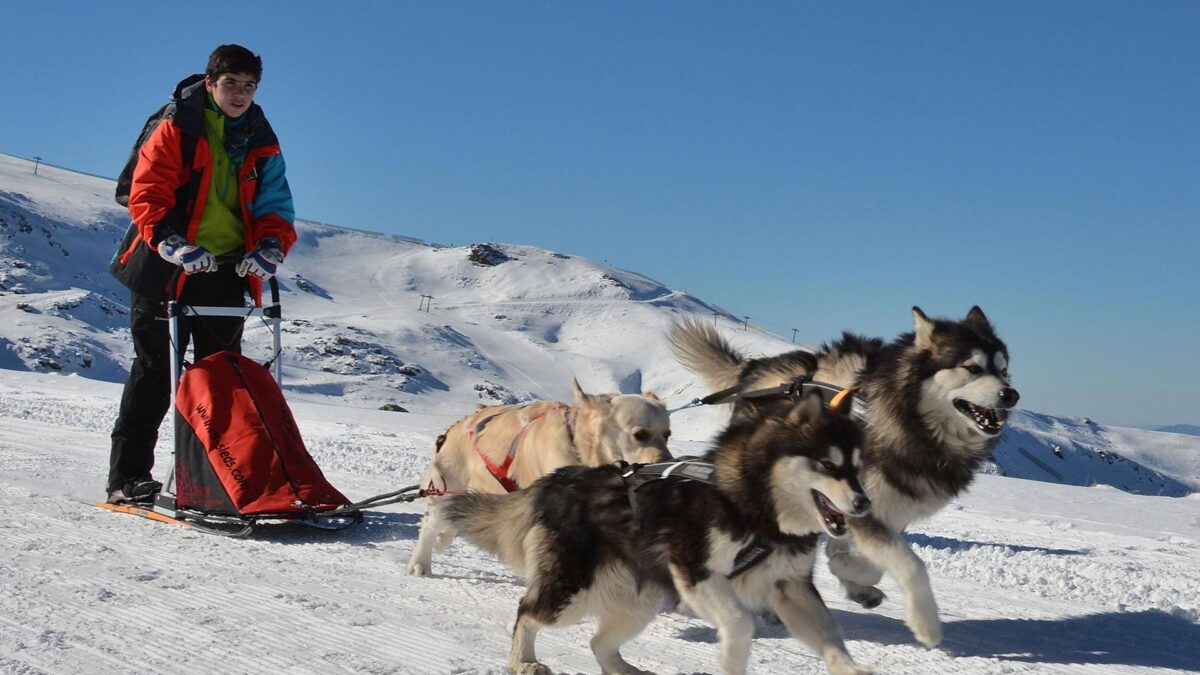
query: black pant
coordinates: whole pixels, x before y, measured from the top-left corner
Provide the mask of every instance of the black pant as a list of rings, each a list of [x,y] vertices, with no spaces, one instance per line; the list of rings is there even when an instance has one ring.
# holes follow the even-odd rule
[[[170,405],[170,359],[173,352],[170,342],[165,303],[133,292],[131,299],[131,328],[135,357],[122,396],[118,416],[111,435],[112,441],[107,487],[109,491],[118,489],[131,479],[151,478],[158,429]],[[184,355],[190,340],[193,344],[194,361],[221,350],[240,351],[243,323],[241,317],[180,317],[178,354]],[[196,306],[243,306],[246,287],[244,279],[236,274],[234,264],[219,266],[218,271],[189,275],[179,302]]]

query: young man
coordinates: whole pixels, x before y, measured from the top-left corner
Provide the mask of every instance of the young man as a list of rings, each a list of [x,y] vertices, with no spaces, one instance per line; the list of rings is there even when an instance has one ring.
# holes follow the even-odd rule
[[[243,306],[247,289],[259,305],[263,282],[272,276],[295,240],[293,203],[278,141],[255,98],[262,71],[261,58],[239,45],[222,45],[212,52],[205,74],[191,76],[178,84],[165,118],[142,143],[129,190],[128,206],[134,226],[112,264],[113,274],[131,289],[131,328],[135,355],[113,431],[107,490],[109,503],[150,501],[162,485],[151,477],[158,428],[169,407],[170,360],[174,351],[169,341],[165,304],[169,297],[193,306]],[[191,340],[196,361],[223,349],[240,351],[242,318],[182,317],[180,354]]]

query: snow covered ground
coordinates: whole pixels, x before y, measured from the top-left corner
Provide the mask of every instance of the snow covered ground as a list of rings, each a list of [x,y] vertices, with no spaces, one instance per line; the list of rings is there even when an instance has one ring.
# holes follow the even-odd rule
[[[0,612],[0,673],[501,673],[522,581],[488,555],[459,542],[435,562],[435,577],[409,578],[403,569],[416,537],[421,503],[372,509],[365,523],[345,531],[328,532],[281,525],[249,540],[231,540],[97,509],[84,502],[98,496],[107,460],[107,433],[115,414],[120,385],[72,377],[0,370]],[[845,601],[820,561],[817,584],[842,625],[854,658],[887,673],[1154,673],[1200,671],[1200,499],[1136,496],[1108,487],[1085,488],[983,475],[967,496],[912,532],[910,540],[928,564],[947,627],[943,647],[929,651],[914,642],[903,624],[895,584],[884,580],[891,597],[876,611],[866,612]],[[397,413],[295,400],[292,405],[309,448],[332,482],[354,500],[417,482],[437,435],[453,416]],[[661,673],[716,672],[715,631],[702,621],[666,612],[624,650],[631,663]],[[752,669],[760,673],[824,673],[822,662],[777,626],[761,623],[752,650]],[[585,625],[540,636],[540,655],[557,673],[598,672],[587,646],[591,628]],[[166,424],[159,445],[159,468],[167,466],[172,433]],[[673,445],[677,454],[701,449],[699,442]]]
[[[111,201],[112,181],[77,174],[0,154],[0,673],[486,673],[503,671],[521,581],[489,556],[457,541],[435,564],[435,577],[417,579],[403,574],[423,509],[421,503],[375,508],[363,524],[339,533],[279,525],[247,540],[226,539],[97,509],[87,502],[101,497],[112,423],[129,358],[127,295],[104,270],[128,219]],[[685,315],[713,320],[748,354],[769,354],[796,347],[776,336],[741,328],[730,314],[632,272],[529,246],[441,247],[396,237],[301,222],[300,241],[284,266],[284,388],[310,450],[333,484],[355,500],[417,483],[439,432],[478,403],[569,396],[571,376],[591,391],[656,391],[675,408],[708,391],[670,358],[661,333],[670,320]],[[1144,673],[1200,671],[1200,437],[1119,428],[1021,410],[1011,420],[992,467],[959,502],[911,531],[910,540],[928,564],[946,625],[945,643],[933,651],[918,646],[904,626],[897,587],[885,579],[890,598],[876,611],[866,612],[845,601],[820,561],[817,584],[840,622],[856,659],[885,673]],[[631,663],[661,673],[713,672],[717,668],[715,630],[698,620],[666,612],[624,650]],[[762,623],[751,656],[755,673],[824,672],[820,660],[774,625]],[[587,626],[542,634],[538,652],[556,672],[596,672]],[[699,453],[724,421],[719,408],[691,408],[674,414],[672,449],[678,455]],[[165,477],[173,431],[163,425],[157,477]],[[263,353],[267,331],[250,325],[246,352]],[[402,404],[410,413],[381,412],[383,403]],[[1021,345],[1010,345],[1019,380]]]

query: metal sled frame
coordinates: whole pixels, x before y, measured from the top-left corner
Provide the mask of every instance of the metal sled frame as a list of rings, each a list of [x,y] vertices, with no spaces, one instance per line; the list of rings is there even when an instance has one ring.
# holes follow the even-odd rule
[[[271,370],[276,382],[282,386],[281,349],[281,332],[282,316],[278,284],[273,276],[268,282],[271,294],[271,304],[260,307],[223,307],[186,305],[174,299],[168,301],[167,311],[172,355],[170,367],[170,411],[175,412],[176,394],[181,378],[184,355],[179,348],[180,340],[179,318],[188,316],[263,317],[272,332],[272,345]],[[195,521],[211,525],[236,525],[245,528],[237,534],[246,534],[256,524],[262,521],[287,521],[335,529],[363,521],[362,511],[345,507],[321,512],[262,514],[239,516],[209,514],[176,507],[175,482],[176,448],[172,448],[170,473],[162,491],[155,495],[152,512],[172,519]]]

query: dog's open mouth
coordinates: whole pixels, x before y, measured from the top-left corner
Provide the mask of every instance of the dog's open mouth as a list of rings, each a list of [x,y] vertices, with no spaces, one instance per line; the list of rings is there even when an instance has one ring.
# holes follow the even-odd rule
[[[845,514],[835,507],[833,503],[822,493],[815,489],[811,490],[818,512],[821,517],[823,528],[832,537],[841,537],[846,535],[847,531]]]
[[[998,409],[977,405],[963,399],[955,399],[953,404],[956,409],[974,421],[980,431],[989,435],[994,435],[1001,432],[1009,413],[1008,409]]]

